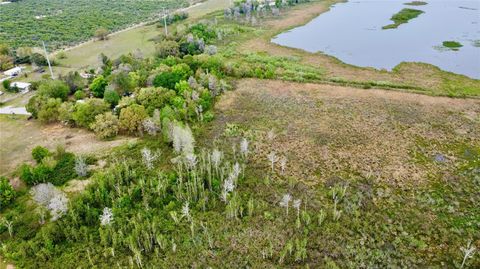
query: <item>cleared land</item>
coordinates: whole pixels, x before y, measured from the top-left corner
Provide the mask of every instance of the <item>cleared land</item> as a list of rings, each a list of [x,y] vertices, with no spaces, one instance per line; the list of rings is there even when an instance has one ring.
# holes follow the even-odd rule
[[[58,145],[64,146],[68,150],[80,154],[95,154],[111,148],[120,145],[133,138],[120,138],[113,141],[101,141],[95,138],[94,134],[85,130],[66,127],[59,124],[53,125],[42,125],[39,121],[28,120],[23,116],[0,115],[0,145],[2,145],[0,149],[0,175],[12,172],[16,167],[24,162],[32,160],[31,155],[31,150],[38,145],[44,146],[53,149]]]

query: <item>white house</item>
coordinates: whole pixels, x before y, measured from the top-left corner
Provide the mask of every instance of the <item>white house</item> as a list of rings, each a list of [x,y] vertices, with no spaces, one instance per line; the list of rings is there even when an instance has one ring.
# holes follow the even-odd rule
[[[25,93],[29,91],[31,84],[32,83],[20,82],[12,82],[10,86],[11,87],[15,87],[19,89],[21,91],[19,92]]]
[[[4,72],[4,75],[11,77],[11,76],[15,76],[19,75],[22,71],[22,68],[18,67],[14,67],[14,68],[8,70]]]

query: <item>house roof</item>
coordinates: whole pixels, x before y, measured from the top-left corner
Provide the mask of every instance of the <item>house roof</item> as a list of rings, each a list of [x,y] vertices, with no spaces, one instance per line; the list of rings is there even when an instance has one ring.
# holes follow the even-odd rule
[[[19,67],[14,67],[14,68],[4,71],[4,74],[8,76],[15,74],[16,74],[22,71],[23,70]]]
[[[20,89],[25,89],[31,86],[31,83],[21,82],[15,82],[11,83],[12,88],[13,87],[16,87]]]

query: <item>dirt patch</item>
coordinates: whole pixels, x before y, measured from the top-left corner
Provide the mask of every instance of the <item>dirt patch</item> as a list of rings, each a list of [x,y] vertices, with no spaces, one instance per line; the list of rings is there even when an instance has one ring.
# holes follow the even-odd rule
[[[102,141],[97,139],[94,134],[85,130],[66,127],[60,124],[48,125],[41,125],[38,121],[28,120],[24,117],[17,116],[13,118],[10,116],[0,115],[0,160],[0,174],[6,174],[10,173],[20,164],[27,161],[32,161],[31,155],[31,151],[34,147],[39,145],[44,146],[50,149],[54,149],[58,145],[64,146],[66,150],[79,154],[89,154],[102,153],[106,150],[120,145],[134,138],[120,137],[111,141]]]
[[[279,156],[284,156],[288,159],[287,164],[286,175],[302,179],[307,183],[314,184],[335,176],[354,175],[369,177],[395,184],[415,184],[425,181],[431,173],[439,169],[435,166],[428,168],[416,163],[412,155],[420,139],[442,143],[462,143],[480,148],[480,101],[469,99],[454,99],[443,97],[434,97],[408,93],[377,90],[368,90],[328,85],[289,83],[290,82],[247,79],[239,82],[236,91],[227,93],[217,105],[218,122],[211,131],[216,134],[220,134],[227,123],[235,123],[247,130],[253,130],[259,134],[255,140],[255,148],[254,161],[259,168],[268,169],[267,154],[273,151]],[[443,154],[452,160],[456,159],[452,152],[433,152],[426,152],[429,158],[435,158],[435,154]],[[447,172],[454,170],[454,162],[444,162],[441,169]],[[267,133],[272,128],[277,135],[273,141],[266,139]]]

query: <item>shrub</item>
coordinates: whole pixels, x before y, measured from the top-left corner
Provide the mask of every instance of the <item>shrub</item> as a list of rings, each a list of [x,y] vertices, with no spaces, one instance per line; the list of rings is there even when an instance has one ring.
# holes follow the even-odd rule
[[[104,98],[105,102],[109,103],[112,106],[110,107],[115,107],[118,103],[120,99],[120,97],[118,93],[115,90],[111,89],[107,89],[104,93]]]
[[[72,117],[72,115],[74,111],[74,103],[69,102],[65,102],[63,103],[62,103],[58,110],[58,120],[64,123],[71,124],[73,124],[74,123]]]
[[[46,101],[46,97],[36,95],[32,97],[31,97],[28,102],[26,106],[26,108],[27,112],[31,113],[32,117],[34,118],[38,118],[38,112],[40,109],[44,101],[45,103]]]
[[[103,98],[105,90],[108,84],[107,80],[105,79],[103,75],[98,75],[100,76],[96,77],[90,85],[89,87],[91,92],[92,92],[93,96],[99,98]]]
[[[119,123],[120,129],[129,133],[133,134],[142,131],[142,126],[144,119],[148,117],[148,115],[145,109],[142,105],[134,104],[121,110],[119,119]]]
[[[78,103],[76,104],[74,113],[72,115],[73,119],[77,125],[85,128],[89,128],[91,123],[94,122],[96,116],[105,112],[109,110],[109,105],[101,99],[92,98],[83,103]]]
[[[203,121],[206,122],[211,122],[214,118],[214,113],[210,111],[206,111],[208,112],[204,113],[203,117]]]
[[[109,112],[95,116],[95,122],[90,125],[90,128],[94,131],[98,138],[102,139],[106,139],[115,137],[118,133],[119,129],[119,121],[117,117],[110,112]]]
[[[84,99],[86,96],[85,92],[82,90],[77,90],[74,94],[75,99],[78,100]]]
[[[135,89],[137,81],[135,80],[135,76],[133,72],[131,76],[128,72],[117,72],[112,75],[111,81],[111,85],[113,85],[115,90],[122,95],[126,93],[130,93]]]
[[[69,180],[76,177],[75,166],[75,156],[73,153],[65,152],[60,152],[62,153],[57,153],[56,160],[57,161],[52,174],[51,178],[44,182],[50,182],[58,186],[63,184]]]
[[[168,118],[168,119],[172,120],[177,118],[175,111],[170,107],[172,106],[167,105],[161,109],[160,116],[161,120],[163,121],[164,118]]]
[[[198,23],[193,25],[189,28],[189,32],[193,34],[195,36],[200,39],[202,39],[206,42],[208,42],[216,39],[217,35],[215,31],[206,25],[201,23]]]
[[[106,40],[108,36],[109,33],[107,29],[103,27],[101,27],[97,29],[94,34],[95,37],[100,40]]]
[[[175,92],[161,87],[154,88],[152,87],[150,88],[141,88],[136,97],[137,102],[141,105],[144,106],[148,114],[152,115],[154,110],[163,108],[169,99],[175,96]]]
[[[11,185],[8,179],[4,177],[0,177],[0,211],[11,202],[12,202],[15,197],[16,193],[14,189]]]
[[[59,109],[62,104],[62,103],[61,99],[57,98],[48,98],[45,103],[43,103],[38,111],[38,119],[41,121],[45,123],[49,123],[57,121],[59,118]]]
[[[38,90],[38,95],[41,95],[50,98],[58,98],[64,101],[67,99],[69,91],[70,90],[67,84],[66,85],[63,81],[57,80],[48,80],[41,83]]]
[[[76,91],[85,87],[85,82],[78,72],[74,72],[70,71],[67,75],[60,75],[60,79],[65,82],[68,86],[70,90],[70,93],[75,93]]]
[[[51,155],[50,151],[46,148],[41,146],[36,146],[36,147],[32,149],[32,156],[33,158],[38,164],[41,163],[44,158]]]
[[[61,150],[57,150],[55,156],[47,156],[42,159],[41,163],[34,167],[32,167],[26,164],[23,164],[20,169],[20,178],[28,185],[33,185],[41,183],[50,182],[56,185],[61,185],[68,181],[76,176],[74,168],[75,166],[75,155],[71,153]]]
[[[164,72],[159,74],[155,77],[153,81],[153,85],[157,87],[164,87],[170,89],[175,89],[175,85],[182,80],[187,80],[193,73],[189,66],[185,64],[180,64],[173,66],[171,72]]]
[[[180,51],[179,50],[179,45],[176,41],[165,40],[161,42],[156,46],[156,56],[160,58],[165,58],[169,56],[178,56]]]
[[[8,80],[5,80],[2,82],[3,88],[7,91],[11,90],[10,89],[11,81],[7,79]]]

